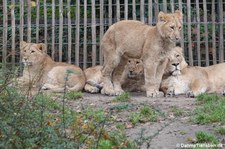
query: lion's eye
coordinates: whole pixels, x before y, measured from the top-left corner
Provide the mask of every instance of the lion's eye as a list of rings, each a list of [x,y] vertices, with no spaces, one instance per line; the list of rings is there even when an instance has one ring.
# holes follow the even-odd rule
[[[173,31],[175,27],[174,26],[170,26],[170,27]]]
[[[26,53],[26,50],[24,50],[24,53]]]
[[[136,64],[139,64],[141,62],[137,61]]]
[[[34,53],[36,51],[32,50],[31,53]]]
[[[131,63],[130,59],[129,61],[128,59],[128,63]]]
[[[176,55],[176,58],[180,57],[180,55]]]

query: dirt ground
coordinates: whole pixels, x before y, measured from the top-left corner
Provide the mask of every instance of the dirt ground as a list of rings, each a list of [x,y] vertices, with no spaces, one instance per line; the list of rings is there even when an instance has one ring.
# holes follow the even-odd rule
[[[196,106],[195,98],[187,98],[184,96],[156,98],[147,98],[144,93],[131,93],[131,101],[126,102],[130,107],[126,109],[121,111],[114,111],[112,110],[111,117],[115,118],[115,120],[122,123],[128,127],[125,130],[128,138],[135,141],[140,143],[141,148],[146,149],[146,148],[153,149],[170,149],[181,148],[192,143],[195,139],[195,133],[198,131],[203,131],[211,133],[215,133],[215,125],[198,125],[191,121],[191,117]],[[113,97],[103,95],[99,94],[94,94],[84,93],[84,97],[80,100],[68,101],[66,102],[69,107],[76,111],[78,111],[82,108],[86,106],[90,106],[98,108],[108,109],[112,109],[118,102],[113,102]],[[161,115],[156,122],[147,122],[139,123],[134,126],[131,124],[128,118],[130,113],[138,110],[138,108],[143,105],[150,105],[161,114]],[[170,110],[174,106],[181,110],[182,110],[183,114],[181,116],[177,116]],[[106,124],[106,127],[112,127],[114,124]],[[217,136],[221,139],[223,139],[222,136]],[[143,132],[143,135],[140,133]]]

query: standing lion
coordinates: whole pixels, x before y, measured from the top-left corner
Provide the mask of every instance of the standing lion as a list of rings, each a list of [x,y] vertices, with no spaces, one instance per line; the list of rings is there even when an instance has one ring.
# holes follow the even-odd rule
[[[120,80],[122,74],[128,58],[140,58],[143,62],[144,66],[145,84],[146,89],[147,97],[155,97],[160,96],[159,88],[163,73],[165,68],[166,58],[169,53],[176,45],[176,41],[181,38],[180,34],[182,27],[182,21],[183,17],[182,12],[177,10],[175,13],[166,13],[160,12],[158,15],[158,21],[156,26],[150,26],[138,21],[131,20],[121,21],[114,24],[109,28],[103,37],[100,47],[103,53],[104,58],[104,62],[102,71],[103,77],[103,88],[101,91],[102,94],[111,95],[119,95],[124,92],[121,87]]]

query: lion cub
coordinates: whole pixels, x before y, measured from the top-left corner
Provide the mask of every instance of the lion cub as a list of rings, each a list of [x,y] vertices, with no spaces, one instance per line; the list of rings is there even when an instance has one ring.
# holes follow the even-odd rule
[[[63,92],[66,84],[66,88],[70,91],[78,91],[82,90],[85,84],[86,79],[84,74],[82,70],[77,66],[74,65],[61,62],[56,62],[51,59],[44,51],[46,47],[45,48],[45,44],[39,43],[40,44],[31,43],[27,43],[21,40],[20,45],[20,50],[22,57],[22,61],[24,65],[23,76],[18,79],[20,85],[31,85],[36,87],[40,87],[43,89],[47,89],[56,92]]]
[[[145,91],[144,86],[144,75],[143,64],[141,60],[139,59],[129,59],[126,65],[121,78],[120,80],[122,85],[122,88],[126,91],[132,92],[133,91]],[[84,90],[87,92],[94,93],[98,93],[102,89],[103,83],[103,78],[101,70],[102,70],[103,66],[98,65],[98,66],[91,67],[84,70],[85,75],[87,80],[85,85]]]
[[[168,13],[160,12],[158,15],[158,21],[156,26],[150,26],[143,23],[139,21],[130,20],[126,20],[118,22],[109,27],[107,31],[104,35],[101,42],[100,49],[102,50],[104,58],[104,62],[102,71],[103,77],[103,88],[101,91],[102,94],[111,95],[119,95],[124,92],[122,89],[120,79],[123,72],[125,66],[129,58],[139,58],[143,61],[145,81],[145,85],[146,89],[147,97],[153,97],[162,96],[162,94],[159,90],[160,84],[165,67],[164,63],[165,59],[176,45],[176,42],[181,38],[180,33],[182,29],[182,22],[183,16],[181,11],[176,11],[173,13]]]

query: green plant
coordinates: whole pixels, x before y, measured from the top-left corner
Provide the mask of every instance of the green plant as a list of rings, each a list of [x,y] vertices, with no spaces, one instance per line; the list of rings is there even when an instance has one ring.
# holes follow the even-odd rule
[[[135,125],[139,122],[140,118],[140,114],[136,112],[132,112],[129,117],[129,118],[133,125]]]
[[[109,120],[109,118],[108,120],[109,115],[106,115],[104,111],[101,109],[95,109],[90,107],[86,107],[81,113],[77,113],[71,126],[73,139],[77,142],[79,142],[89,148],[122,148],[127,149],[133,146],[135,146],[133,142],[128,141],[126,135],[125,137],[124,129],[122,129],[123,126],[119,125],[118,126],[119,129],[121,126],[121,129],[107,131],[105,128],[105,122]]]
[[[130,94],[127,92],[125,92],[120,95],[114,98],[113,101],[122,102],[127,102],[131,100]]]
[[[83,98],[84,93],[83,95],[83,93],[79,91],[80,92],[74,91],[68,91],[70,92],[66,93],[65,97],[66,95],[66,99],[71,100],[82,98]]]
[[[197,100],[200,104],[203,103],[209,102],[212,101],[217,101],[221,99],[221,97],[216,94],[208,95],[210,94],[204,93],[202,94],[201,94],[197,96]]]
[[[149,106],[145,105],[139,109],[140,110],[136,112],[132,112],[129,117],[129,118],[133,125],[134,125],[139,122],[145,122],[149,121],[153,122],[157,120],[159,113],[155,110]]]
[[[215,129],[216,132],[222,135],[225,135],[225,128],[223,127],[219,127]]]
[[[121,125],[121,129],[110,129],[106,128],[106,122],[110,121],[110,114],[106,114],[106,112],[101,109],[99,109],[88,107],[82,109],[82,112],[75,112],[65,106],[63,99],[63,104],[51,99],[56,97],[52,94],[46,94],[39,92],[34,96],[31,97],[23,94],[16,88],[7,86],[7,82],[4,77],[0,77],[3,83],[0,84],[0,148],[72,148],[78,148],[81,146],[86,146],[89,148],[121,148],[128,149],[136,148],[135,143],[128,140]]]
[[[205,95],[205,94],[198,97],[197,100],[200,104],[195,110],[194,113],[194,121],[199,124],[205,124],[214,123],[218,122],[224,124],[225,122],[225,102],[224,97],[222,97],[215,95]]]
[[[63,135],[62,123],[60,115],[56,114],[61,110],[61,106],[59,104],[55,103],[48,97],[41,93],[39,93],[31,99],[24,96],[15,88],[11,87],[7,87],[0,93],[0,135],[1,133],[0,142],[0,148],[32,148],[36,147],[40,148],[49,147],[49,148],[62,147],[66,145],[71,147],[75,145],[75,142],[65,139]],[[70,121],[72,114],[69,110],[65,110],[65,115],[66,123]]]
[[[127,104],[123,104],[122,103],[114,105],[110,108],[113,110],[121,111],[127,109],[129,109],[131,105]]]
[[[182,116],[184,114],[183,110],[179,108],[176,106],[171,106],[170,109],[171,107],[170,111],[175,115],[173,116]]]
[[[198,132],[194,135],[196,135],[197,143],[207,143],[218,144],[219,142],[218,138],[215,136],[209,133],[201,131]]]

